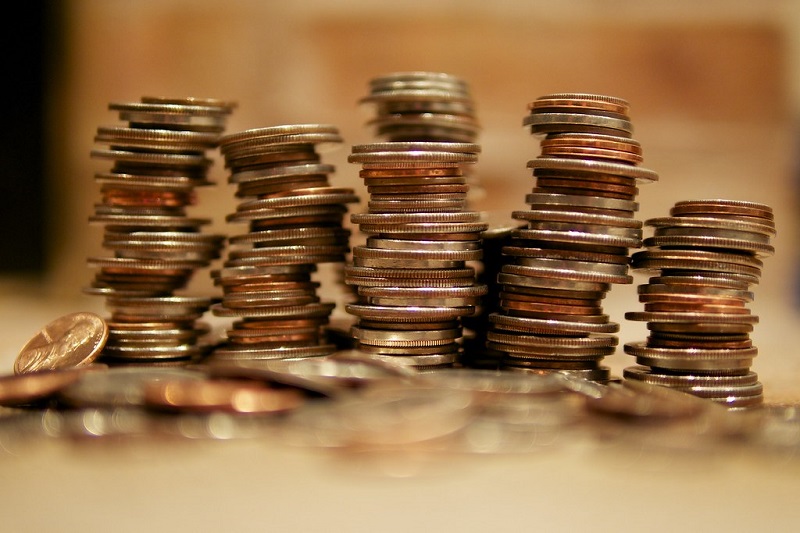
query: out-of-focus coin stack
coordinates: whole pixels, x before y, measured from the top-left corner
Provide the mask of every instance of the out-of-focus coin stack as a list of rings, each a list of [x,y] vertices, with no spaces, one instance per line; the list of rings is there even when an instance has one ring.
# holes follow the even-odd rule
[[[98,271],[85,293],[104,296],[110,313],[108,340],[98,360],[108,364],[180,365],[201,357],[208,351],[201,341],[210,327],[200,320],[212,303],[211,297],[179,295],[175,292],[186,288],[195,272],[219,257],[224,237],[200,232],[201,227],[210,223],[211,219],[188,217],[186,208],[195,204],[195,187],[212,185],[206,175],[213,162],[206,153],[215,148],[235,104],[212,99],[143,97],[140,102],[108,104],[128,126],[99,127],[94,141],[108,148],[91,150],[92,158],[114,161],[110,172],[96,174],[95,179],[101,186],[102,202],[96,205],[89,223],[105,225],[103,247],[114,252],[112,257],[90,257],[87,263]]]
[[[350,231],[342,225],[348,205],[360,201],[351,188],[331,187],[328,176],[336,170],[333,165],[322,163],[320,152],[340,146],[342,139],[336,126],[321,124],[290,124],[248,130],[225,136],[220,140],[220,149],[230,173],[229,182],[236,185],[235,195],[242,199],[235,212],[225,217],[228,223],[248,225],[249,232],[229,237],[227,258],[220,269],[212,272],[216,285],[221,286],[224,294],[221,302],[212,306],[214,315],[234,319],[226,341],[214,348],[213,359],[281,359],[322,356],[333,353],[337,347],[327,340],[324,329],[335,307],[335,302],[322,302],[317,293],[320,283],[312,279],[318,265],[324,263],[344,263],[349,249]]]
[[[638,183],[657,181],[657,174],[638,166],[643,160],[640,144],[633,139],[628,103],[620,98],[588,94],[551,94],[539,98],[529,105],[530,114],[522,122],[535,135],[542,135],[540,156],[528,162],[537,183],[525,200],[531,210],[512,212],[512,218],[525,222],[527,227],[513,231],[511,243],[502,249],[506,260],[498,277],[500,287],[499,310],[489,315],[488,348],[500,354],[504,368],[533,372],[565,371],[595,382],[610,379],[609,368],[599,364],[603,358],[614,353],[618,340],[614,334],[620,328],[603,312],[601,303],[611,285],[633,283],[629,272],[629,249],[642,246],[642,222],[636,219]]]
[[[475,107],[469,86],[466,81],[447,73],[433,72],[398,72],[375,78],[369,81],[370,94],[360,100],[361,104],[373,106],[375,116],[366,123],[373,129],[375,136],[382,141],[422,141],[475,143],[480,129],[475,113]]]
[[[481,298],[486,292],[486,286],[476,282],[476,271],[468,262],[481,260],[481,234],[489,226],[481,220],[481,213],[463,210],[463,201],[468,189],[461,170],[465,164],[476,163],[480,147],[474,143],[394,141],[353,146],[348,161],[362,165],[361,175],[370,195],[367,213],[351,214],[351,220],[367,238],[365,244],[353,247],[352,262],[344,268],[345,282],[356,287],[358,299],[346,306],[346,311],[358,319],[351,329],[358,350],[418,368],[426,368],[452,365],[458,361],[463,333],[461,318],[473,314]],[[385,208],[394,205],[403,205],[403,210]]]
[[[775,252],[769,240],[775,233],[774,217],[770,206],[751,202],[720,199],[680,201],[671,208],[669,217],[648,219],[644,225],[654,228],[653,235],[643,241],[647,249],[633,254],[631,267],[637,271],[657,273],[648,282],[638,287],[639,299],[644,305],[644,311],[626,313],[626,319],[646,322],[649,333],[647,341],[626,343],[624,349],[627,354],[635,356],[638,364],[624,370],[623,377],[677,389],[721,403],[732,408],[741,408],[759,405],[763,402],[763,387],[750,367],[757,352],[748,335],[759,320],[745,306],[754,298],[750,286],[759,283],[763,258]]]

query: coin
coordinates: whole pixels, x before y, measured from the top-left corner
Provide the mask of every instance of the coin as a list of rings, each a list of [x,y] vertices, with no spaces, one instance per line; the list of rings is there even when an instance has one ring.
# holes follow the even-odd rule
[[[109,332],[107,324],[103,318],[92,312],[76,312],[60,316],[43,327],[22,347],[14,363],[14,373],[20,374],[40,371],[78,367],[89,365],[98,358],[106,343]]]

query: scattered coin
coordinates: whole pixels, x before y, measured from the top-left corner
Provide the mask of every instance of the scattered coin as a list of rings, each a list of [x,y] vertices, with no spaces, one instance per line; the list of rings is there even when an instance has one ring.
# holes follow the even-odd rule
[[[95,361],[103,350],[109,335],[109,327],[103,318],[91,312],[74,312],[57,318],[40,329],[21,349],[14,363],[14,373],[21,374],[49,370],[64,369],[87,366]]]

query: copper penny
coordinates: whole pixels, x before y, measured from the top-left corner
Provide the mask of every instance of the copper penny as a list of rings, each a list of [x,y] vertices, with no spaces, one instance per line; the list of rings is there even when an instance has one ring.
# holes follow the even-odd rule
[[[76,312],[59,317],[45,326],[23,346],[15,361],[14,371],[17,375],[31,372],[87,366],[95,360],[102,350],[108,337],[108,326],[100,316],[89,312]]]

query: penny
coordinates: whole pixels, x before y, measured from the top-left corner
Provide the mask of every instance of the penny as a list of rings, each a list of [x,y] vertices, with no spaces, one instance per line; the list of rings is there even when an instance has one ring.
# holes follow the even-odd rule
[[[289,388],[271,388],[253,380],[218,379],[202,380],[179,380],[165,380],[148,384],[144,389],[144,403],[146,407],[164,410],[183,412],[222,412],[251,415],[271,415],[287,413],[301,406],[305,401],[301,391]]]
[[[91,364],[101,353],[108,337],[108,326],[100,316],[90,312],[76,312],[59,317],[44,326],[22,347],[14,363],[14,373],[19,374],[49,370],[79,367]]]
[[[0,376],[0,406],[11,406],[30,405],[50,398],[64,388],[80,379],[83,372],[91,368],[91,364],[81,368],[75,367],[49,370],[41,370],[19,374]]]

